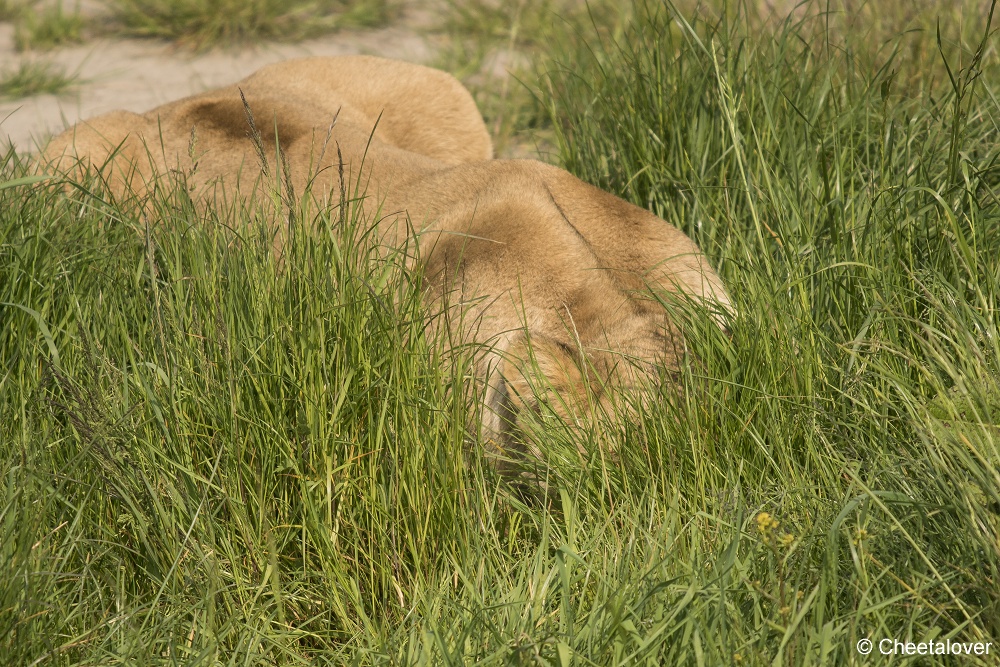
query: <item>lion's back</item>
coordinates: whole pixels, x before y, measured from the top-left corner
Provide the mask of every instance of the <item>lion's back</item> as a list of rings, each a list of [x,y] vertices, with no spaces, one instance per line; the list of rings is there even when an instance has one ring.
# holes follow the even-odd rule
[[[377,134],[381,140],[408,151],[436,159],[449,165],[489,159],[494,155],[491,139],[473,98],[461,83],[448,73],[420,65],[370,56],[343,56],[334,58],[315,57],[285,61],[264,68],[245,80],[247,91],[259,89],[273,95],[277,91],[286,91],[290,96],[308,101],[333,116],[345,103],[366,116],[372,125],[378,123]]]

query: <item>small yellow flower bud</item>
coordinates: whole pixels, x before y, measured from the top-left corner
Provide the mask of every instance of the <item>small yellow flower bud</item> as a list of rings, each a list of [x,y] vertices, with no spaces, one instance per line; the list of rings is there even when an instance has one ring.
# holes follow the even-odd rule
[[[774,519],[768,512],[761,512],[756,518],[756,522],[758,526],[758,530],[764,535],[768,534],[779,526],[779,522]]]

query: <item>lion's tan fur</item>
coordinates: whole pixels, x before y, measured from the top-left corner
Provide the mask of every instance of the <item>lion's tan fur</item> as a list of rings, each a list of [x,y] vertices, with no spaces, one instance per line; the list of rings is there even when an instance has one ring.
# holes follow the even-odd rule
[[[589,185],[558,168],[530,160],[493,160],[490,137],[470,95],[453,77],[442,72],[406,63],[361,56],[296,60],[266,67],[238,84],[168,104],[141,115],[119,111],[78,124],[53,140],[43,156],[66,171],[88,163],[103,168],[113,187],[121,188],[129,170],[139,172],[130,187],[142,189],[155,174],[177,169],[186,174],[195,191],[260,173],[240,92],[244,93],[274,170],[275,137],[286,155],[294,191],[303,193],[310,178],[312,193],[339,193],[339,146],[348,183],[361,182],[368,190],[363,206],[378,223],[382,240],[398,247],[418,230],[430,303],[465,304],[468,336],[493,346],[480,368],[490,387],[485,425],[492,434],[509,433],[507,423],[535,405],[529,384],[542,380],[556,410],[572,421],[613,387],[630,386],[657,365],[675,366],[679,334],[650,291],[681,292],[728,309],[725,287],[694,243],[676,228],[648,212]]]

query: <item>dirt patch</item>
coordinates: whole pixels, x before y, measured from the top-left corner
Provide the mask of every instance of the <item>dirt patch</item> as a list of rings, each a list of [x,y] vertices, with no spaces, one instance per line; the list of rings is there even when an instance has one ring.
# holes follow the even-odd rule
[[[166,102],[238,81],[265,65],[295,57],[369,54],[423,63],[429,62],[436,52],[428,30],[434,20],[423,6],[405,6],[400,16],[390,27],[367,30],[344,30],[322,38],[294,44],[271,44],[239,50],[215,50],[199,54],[184,52],[163,41],[105,38],[45,53],[44,59],[79,75],[79,80],[68,92],[58,95],[42,95],[14,100],[0,100],[0,148],[11,144],[20,152],[30,152],[45,144],[49,137],[82,119],[119,109],[141,113]],[[8,23],[0,23],[0,62],[4,68],[30,57],[17,53],[14,44],[14,26]]]

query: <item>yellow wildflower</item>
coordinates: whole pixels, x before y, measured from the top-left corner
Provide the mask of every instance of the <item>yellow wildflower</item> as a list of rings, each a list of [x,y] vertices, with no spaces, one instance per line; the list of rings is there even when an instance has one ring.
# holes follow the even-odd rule
[[[756,521],[759,531],[766,536],[768,534],[779,526],[779,522],[774,519],[768,512],[762,512],[756,516]]]

